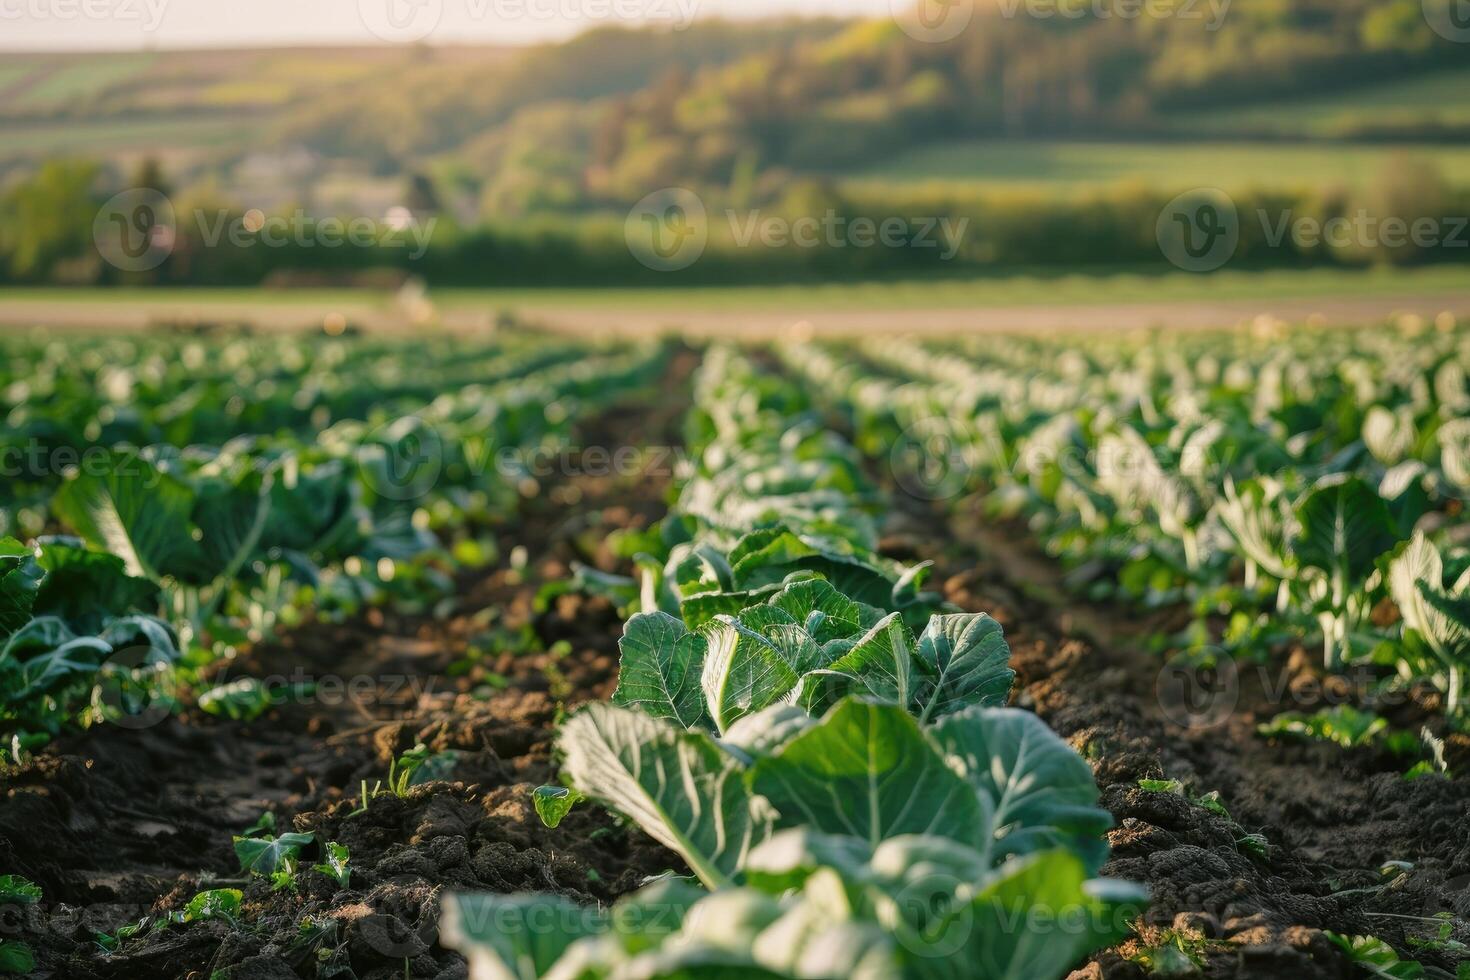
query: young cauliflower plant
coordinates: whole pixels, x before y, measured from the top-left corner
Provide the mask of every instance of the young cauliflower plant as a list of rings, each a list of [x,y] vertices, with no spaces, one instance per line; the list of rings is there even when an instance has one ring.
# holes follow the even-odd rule
[[[793,703],[817,715],[849,693],[873,697],[907,706],[921,722],[931,721],[969,704],[1003,704],[1013,680],[1008,647],[997,622],[982,614],[935,615],[916,641],[899,615],[850,600],[822,579],[790,583],[766,601],[746,607],[735,615],[718,615],[702,629],[691,632],[680,619],[663,612],[642,613],[628,621],[621,642],[621,679],[613,701],[690,728],[703,727],[725,731],[744,717],[777,703]]]
[[[1416,532],[1408,544],[1389,567],[1390,591],[1404,621],[1404,643],[1408,652],[1425,651],[1439,676],[1439,687],[1446,692],[1446,714],[1462,724],[1467,706],[1467,686],[1470,682],[1470,564],[1463,556],[1451,563],[1421,532]],[[1413,671],[1406,656],[1403,661],[1406,670]]]
[[[850,600],[824,581],[804,580],[692,632],[676,617],[660,612],[635,615],[624,630],[622,680],[613,704],[589,704],[566,721],[558,738],[568,790],[545,789],[545,808],[559,813],[583,795],[621,813],[683,858],[709,893],[686,881],[663,881],[624,901],[607,916],[551,896],[453,896],[447,901],[444,938],[470,959],[475,980],[532,977],[676,977],[697,969],[744,977],[942,977],[977,968],[987,977],[1057,977],[1087,952],[1120,940],[1147,900],[1144,892],[1129,883],[1094,879],[1107,854],[1103,834],[1111,824],[1087,764],[1034,714],[1002,707],[1013,678],[999,624],[980,615],[935,615],[916,639],[897,616]],[[557,922],[552,935],[530,924]]]
[[[1122,938],[1146,897],[1127,883],[1093,880],[1107,850],[1099,837],[1110,824],[1086,764],[1035,716],[1013,709],[973,707],[953,713],[926,731],[903,707],[847,698],[818,720],[791,705],[772,707],[736,722],[722,739],[616,706],[591,705],[569,720],[561,737],[568,775],[579,790],[623,813],[684,858],[710,892],[703,898],[691,883],[665,883],[630,899],[622,912],[654,900],[667,916],[674,887],[684,899],[675,930],[620,934],[618,907],[609,920],[553,897],[456,896],[448,903],[445,939],[470,957],[477,978],[552,976],[675,976],[685,969],[721,967],[760,977],[939,977],[963,964],[984,964],[982,976],[1057,977],[1084,953]],[[554,937],[514,926],[522,918],[568,926]]]

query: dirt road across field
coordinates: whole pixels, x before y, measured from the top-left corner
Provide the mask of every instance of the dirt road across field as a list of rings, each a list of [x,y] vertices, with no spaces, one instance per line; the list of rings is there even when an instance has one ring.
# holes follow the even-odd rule
[[[1013,331],[1030,331],[1228,328],[1263,317],[1335,325],[1362,325],[1409,314],[1432,319],[1446,312],[1460,318],[1470,316],[1470,290],[1381,296],[1238,299],[1113,303],[838,309],[796,308],[784,311],[735,305],[716,309],[703,304],[691,309],[629,305],[591,306],[558,302],[558,293],[548,292],[546,300],[518,301],[504,308],[459,306],[440,309],[437,322],[450,330],[472,332],[487,330],[504,317],[561,331],[632,336],[675,332],[694,337],[735,336],[751,339],[786,337],[796,330],[818,337],[889,332],[947,334]],[[369,331],[418,329],[412,317],[374,293],[358,299],[274,296],[268,301],[242,303],[237,296],[216,300],[174,299],[160,293],[156,298],[119,297],[112,301],[10,298],[0,299],[0,328],[43,326],[88,329],[138,329],[167,324],[245,325],[260,330],[317,328],[330,317]]]

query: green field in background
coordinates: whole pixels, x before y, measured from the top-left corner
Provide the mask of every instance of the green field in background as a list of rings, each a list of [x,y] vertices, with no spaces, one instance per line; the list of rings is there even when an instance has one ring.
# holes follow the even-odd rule
[[[1014,275],[995,278],[767,286],[680,287],[673,275],[668,286],[619,289],[431,289],[429,298],[443,309],[574,308],[621,310],[753,310],[928,309],[1100,304],[1334,297],[1426,297],[1470,290],[1470,277],[1463,266],[1440,266],[1417,270],[1379,268],[1257,272],[1222,272],[1207,276],[1180,273],[1153,275],[1122,272],[1109,275]],[[139,305],[160,310],[209,303],[233,303],[242,307],[280,305],[390,306],[392,294],[348,289],[264,290],[256,289],[0,288],[0,306],[8,302]]]
[[[1405,156],[1432,162],[1453,183],[1470,183],[1470,146],[1252,142],[1230,143],[1015,141],[968,141],[919,147],[847,179],[852,184],[871,191],[895,184],[960,191],[999,188],[1053,192],[1089,191],[1129,181],[1154,189],[1187,189],[1208,186],[1231,190],[1298,186],[1318,188],[1329,182],[1358,187],[1371,183],[1395,158]]]
[[[0,64],[0,92],[19,82],[31,74],[32,69],[31,65],[18,64]]]
[[[1226,135],[1245,132],[1277,132],[1287,135],[1328,137],[1368,125],[1403,125],[1427,121],[1447,125],[1470,125],[1470,68],[1390,82],[1345,93],[1292,100],[1280,100],[1249,107],[1181,113],[1177,121],[1181,131]]]
[[[0,159],[19,154],[61,154],[87,156],[89,151],[138,149],[157,152],[158,148],[181,149],[221,145],[238,138],[242,125],[240,117],[200,117],[183,114],[144,120],[54,122],[13,124],[7,127],[5,144],[0,149]]]
[[[50,70],[48,74],[24,93],[18,101],[24,107],[43,105],[86,96],[130,78],[148,68],[155,61],[155,56],[150,54],[125,55],[111,54],[109,56],[73,62]]]

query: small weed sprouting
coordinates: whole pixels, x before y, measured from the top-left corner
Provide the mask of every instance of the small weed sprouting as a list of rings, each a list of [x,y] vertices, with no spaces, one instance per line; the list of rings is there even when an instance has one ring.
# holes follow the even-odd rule
[[[1265,860],[1269,857],[1270,844],[1267,838],[1259,833],[1249,833],[1236,821],[1222,801],[1218,791],[1211,791],[1202,795],[1191,794],[1182,781],[1175,779],[1139,779],[1138,784],[1141,789],[1150,792],[1168,793],[1185,798],[1192,804],[1205,809],[1228,822],[1231,828],[1240,835],[1234,841],[1237,849],[1258,859]]]
[[[1210,940],[1190,935],[1177,929],[1166,929],[1159,942],[1148,946],[1129,957],[1131,961],[1145,967],[1151,976],[1164,977],[1180,977],[1194,975],[1205,965],[1205,955],[1212,945]]]
[[[350,855],[347,847],[337,842],[327,842],[324,846],[325,857],[323,861],[314,865],[312,869],[331,879],[344,889],[349,887],[351,871],[349,863]]]
[[[260,817],[251,827],[242,832],[241,837],[255,837],[274,833],[276,826],[276,818],[273,811],[263,811]]]
[[[459,753],[453,750],[433,754],[425,744],[420,743],[390,762],[387,780],[376,780],[370,789],[366,779],[361,782],[360,805],[352,814],[359,814],[367,811],[373,798],[386,793],[402,799],[412,787],[429,782],[447,779],[458,762]]]
[[[153,924],[153,919],[149,916],[145,916],[134,922],[120,927],[111,934],[99,932],[95,933],[93,938],[95,943],[106,953],[112,953],[117,951],[125,941],[147,931]]]
[[[238,923],[242,909],[243,892],[238,889],[227,888],[203,891],[193,897],[182,912],[174,913],[172,921],[183,923],[217,920],[233,924]]]
[[[314,834],[289,833],[274,837],[234,837],[234,847],[242,871],[270,878],[273,891],[296,891],[298,887],[296,879],[300,849],[314,840]]]

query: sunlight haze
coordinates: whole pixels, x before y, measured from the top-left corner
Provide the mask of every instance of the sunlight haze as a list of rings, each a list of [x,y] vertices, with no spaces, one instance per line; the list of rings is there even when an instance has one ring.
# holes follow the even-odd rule
[[[255,0],[247,5],[210,0],[0,0],[0,50],[62,50],[369,44],[400,40],[442,44],[521,44],[568,37],[586,29],[613,24],[661,23],[679,25],[693,18],[719,17],[887,15],[891,0],[319,0],[306,4],[290,0]],[[388,25],[390,13],[408,32],[398,37]]]

